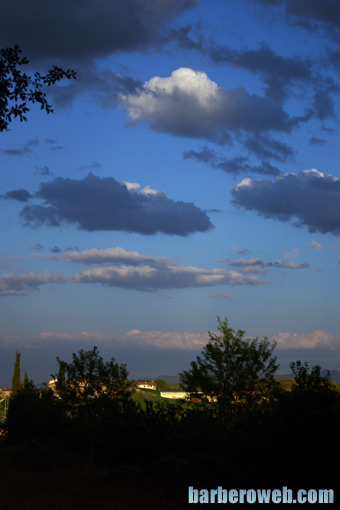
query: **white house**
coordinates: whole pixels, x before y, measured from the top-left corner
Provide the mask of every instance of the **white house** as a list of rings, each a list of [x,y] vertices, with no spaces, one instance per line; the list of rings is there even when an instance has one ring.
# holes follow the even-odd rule
[[[157,386],[155,382],[145,381],[138,381],[136,385],[138,387],[136,388],[145,389],[156,390],[157,388]]]

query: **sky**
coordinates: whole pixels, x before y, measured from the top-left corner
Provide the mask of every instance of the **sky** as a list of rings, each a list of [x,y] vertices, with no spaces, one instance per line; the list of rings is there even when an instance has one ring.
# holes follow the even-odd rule
[[[231,328],[275,342],[280,374],[289,372],[289,362],[298,360],[340,370],[340,206],[339,131],[340,3],[336,0],[67,0],[1,0],[0,48],[19,46],[30,63],[22,67],[23,73],[46,72],[54,65],[77,71],[77,80],[65,80],[45,90],[54,112],[48,115],[32,104],[25,123],[16,119],[0,135],[0,232],[0,387],[10,387],[16,349],[21,353],[21,367],[35,383],[46,382],[57,370],[56,356],[70,362],[71,353],[97,345],[103,357],[126,364],[131,379],[175,374],[188,369],[217,327],[217,317],[228,318]]]

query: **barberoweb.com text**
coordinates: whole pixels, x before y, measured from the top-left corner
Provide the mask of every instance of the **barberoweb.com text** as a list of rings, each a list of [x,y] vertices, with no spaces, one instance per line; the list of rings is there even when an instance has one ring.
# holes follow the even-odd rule
[[[318,503],[334,503],[334,491],[331,489],[310,489],[308,490],[302,489],[294,491],[284,486],[280,489],[225,489],[219,486],[215,489],[199,489],[189,486],[188,491],[188,503],[228,503],[232,504],[241,503],[272,503],[276,504],[289,503],[298,503],[302,504],[307,503],[311,504]]]

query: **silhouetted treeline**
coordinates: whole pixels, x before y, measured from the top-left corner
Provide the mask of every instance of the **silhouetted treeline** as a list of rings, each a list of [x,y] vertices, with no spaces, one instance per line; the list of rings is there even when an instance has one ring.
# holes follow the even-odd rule
[[[314,386],[297,379],[291,392],[277,388],[269,395],[252,405],[236,402],[234,415],[228,423],[222,419],[216,403],[184,402],[171,402],[158,405],[150,403],[144,409],[133,400],[128,392],[118,398],[89,399],[88,403],[73,402],[78,412],[71,412],[68,404],[50,389],[38,390],[31,384],[20,390],[11,400],[6,422],[8,448],[15,448],[17,463],[33,469],[76,464],[81,462],[104,467],[117,473],[133,476],[153,485],[165,486],[169,483],[178,490],[185,491],[189,484],[198,487],[278,487],[285,485],[293,487],[334,488],[337,484],[336,464],[339,451],[340,402],[338,393],[321,377]],[[91,406],[91,413],[86,413],[86,405]]]

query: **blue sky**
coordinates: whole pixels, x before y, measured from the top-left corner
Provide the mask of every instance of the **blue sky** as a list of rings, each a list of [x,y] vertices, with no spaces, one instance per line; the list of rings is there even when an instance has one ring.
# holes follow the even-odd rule
[[[0,134],[1,208],[0,292],[1,296],[0,385],[9,386],[16,349],[22,353],[22,367],[35,382],[46,381],[56,369],[55,356],[69,360],[71,353],[97,345],[105,358],[113,357],[126,364],[131,377],[152,377],[184,371],[208,340],[207,332],[216,330],[216,316],[228,317],[231,327],[245,330],[248,336],[266,336],[276,343],[281,373],[289,371],[288,362],[299,359],[331,369],[340,369],[339,273],[340,261],[339,88],[338,84],[340,5],[334,0],[321,3],[316,0],[126,0],[91,2],[58,0],[47,5],[40,0],[1,0],[0,47],[19,45],[30,61],[24,72],[46,71],[54,64],[77,71],[77,80],[64,82],[46,90],[55,112],[48,116],[33,104],[26,123],[15,120]]]

